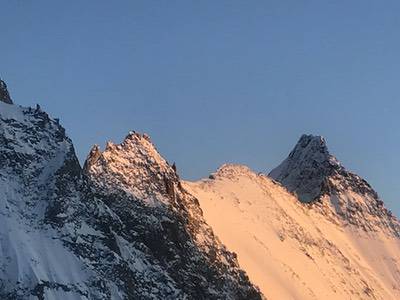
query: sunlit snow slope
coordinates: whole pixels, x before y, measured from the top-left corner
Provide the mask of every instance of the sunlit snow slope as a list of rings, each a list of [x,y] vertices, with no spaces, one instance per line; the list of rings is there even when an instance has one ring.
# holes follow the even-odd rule
[[[322,179],[337,187],[321,194],[320,198],[310,204],[302,202],[279,183],[267,176],[255,173],[245,166],[233,165],[224,165],[208,179],[193,183],[187,182],[183,186],[198,198],[206,219],[223,242],[231,250],[237,253],[240,265],[244,268],[253,282],[259,286],[268,299],[400,299],[400,256],[399,223],[383,206],[380,200],[357,188],[345,185],[337,175]],[[311,165],[318,165],[311,154]],[[298,174],[309,174],[300,168]],[[336,165],[337,161],[327,157]],[[302,158],[310,156],[303,153]]]

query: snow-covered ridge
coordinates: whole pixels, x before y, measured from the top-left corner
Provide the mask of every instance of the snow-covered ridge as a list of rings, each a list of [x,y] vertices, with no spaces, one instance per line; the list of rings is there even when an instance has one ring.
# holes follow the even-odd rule
[[[220,167],[219,167],[215,173],[210,174],[209,179],[214,179],[222,177],[234,178],[238,175],[242,174],[246,174],[250,176],[253,175],[253,171],[248,167],[244,165],[229,163],[231,164],[224,164]]]
[[[79,172],[79,164],[74,153],[72,142],[66,137],[64,129],[39,108],[25,108],[0,102],[0,258],[0,299],[31,299],[42,294],[49,298],[55,298],[59,296],[57,289],[66,289],[65,298],[76,299],[85,288],[85,281],[90,275],[90,271],[84,271],[82,262],[68,250],[60,239],[56,238],[58,232],[48,224],[53,222],[57,214],[53,207],[61,208],[58,204],[65,198],[66,187],[63,180],[58,174],[59,170],[68,165],[70,170],[63,175],[72,181],[76,181],[74,170]],[[46,285],[57,287],[46,289]]]
[[[185,282],[184,292],[192,298],[216,298],[237,299],[247,298],[252,299],[261,299],[258,291],[253,287],[249,285],[247,277],[238,267],[234,254],[228,252],[215,236],[212,230],[205,222],[197,199],[182,188],[181,183],[175,169],[158,152],[148,135],[134,132],[130,132],[121,144],[107,143],[105,150],[101,151],[98,146],[94,146],[85,163],[84,172],[91,187],[96,189],[95,198],[110,197],[114,199],[109,206],[119,217],[122,222],[127,224],[129,230],[134,232],[139,225],[145,233],[141,232],[136,238],[143,236],[143,243],[148,244],[149,250],[157,261],[161,261],[169,276],[181,284]],[[200,276],[207,280],[196,283],[193,287],[187,282],[192,282],[194,276]],[[218,274],[224,278],[216,278],[214,274]],[[181,266],[179,272],[176,268],[178,263]],[[171,254],[174,259],[167,259]],[[188,255],[191,259],[187,263]]]
[[[312,204],[302,202],[283,186],[265,175],[255,173],[245,166],[229,164],[221,167],[207,179],[196,182],[185,182],[184,187],[199,199],[205,217],[222,241],[231,249],[237,253],[240,265],[247,271],[251,280],[259,286],[268,299],[398,299],[400,295],[400,238],[394,234],[391,226],[398,221],[389,217],[384,213],[375,215],[374,211],[369,205],[372,200],[351,190],[335,195],[335,202],[329,198],[324,198]],[[363,213],[355,212],[353,219],[345,218],[343,214],[339,214],[334,204],[347,201],[350,207],[354,205],[364,205],[369,208],[362,209]]]

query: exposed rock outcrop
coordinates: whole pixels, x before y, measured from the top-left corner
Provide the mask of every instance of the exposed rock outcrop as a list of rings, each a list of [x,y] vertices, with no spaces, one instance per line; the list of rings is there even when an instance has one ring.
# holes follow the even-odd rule
[[[0,101],[1,101],[8,104],[13,104],[13,102],[9,94],[6,83],[2,80],[0,78]]]

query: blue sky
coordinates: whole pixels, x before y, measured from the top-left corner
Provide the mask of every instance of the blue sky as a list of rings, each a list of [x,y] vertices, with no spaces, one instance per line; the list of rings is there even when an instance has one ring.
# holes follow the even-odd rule
[[[320,134],[326,137],[330,150],[350,169],[368,180],[395,213],[400,216],[399,154],[400,142],[400,86],[399,81],[400,59],[400,1],[119,1],[17,1],[1,1],[0,18],[1,37],[0,54],[1,61],[0,76],[6,80],[16,103],[23,105],[39,104],[53,116],[59,118],[74,142],[80,159],[84,159],[92,144],[104,145],[108,139],[119,143],[129,130],[149,133],[160,151],[168,160],[176,162],[182,177],[190,179],[205,177],[224,162],[243,163],[258,171],[269,171],[284,159],[302,133]]]

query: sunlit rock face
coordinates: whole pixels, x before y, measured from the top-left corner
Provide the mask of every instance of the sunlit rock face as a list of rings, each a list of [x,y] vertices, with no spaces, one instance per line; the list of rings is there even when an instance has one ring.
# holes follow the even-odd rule
[[[183,189],[178,176],[173,168],[158,152],[148,135],[130,132],[121,144],[108,143],[103,153],[95,146],[92,150],[85,164],[85,176],[90,187],[92,196],[106,203],[124,226],[114,232],[122,236],[126,247],[131,247],[130,251],[122,251],[137,254],[142,252],[149,265],[155,265],[161,271],[157,276],[164,276],[168,285],[160,285],[160,297],[183,299],[262,299],[260,294],[249,281],[246,274],[238,267],[235,255],[231,253],[217,240],[212,230],[205,222],[197,199]],[[146,281],[154,285],[156,280],[149,278]],[[135,276],[138,281],[142,281],[140,274]],[[161,290],[169,287],[175,287],[170,291]],[[128,258],[135,261],[135,254]]]
[[[52,118],[38,107],[34,109],[10,105],[2,100],[0,109],[0,299],[261,299],[261,294],[239,267],[235,256],[220,243],[204,220],[197,199],[184,190],[175,171],[157,151],[147,135],[131,132],[121,144],[108,143],[104,152],[95,146],[90,153],[83,169],[79,165],[72,143],[57,120]]]

